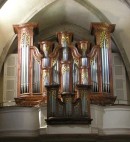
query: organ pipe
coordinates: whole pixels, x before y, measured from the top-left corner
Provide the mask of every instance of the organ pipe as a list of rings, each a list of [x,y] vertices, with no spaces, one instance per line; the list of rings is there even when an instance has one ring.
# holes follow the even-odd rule
[[[89,70],[87,57],[87,53],[89,49],[89,42],[87,41],[80,41],[78,44],[78,48],[80,53],[82,56],[80,60],[81,65],[80,66],[80,74],[81,72],[80,77],[80,83],[86,85],[90,84],[89,83],[88,75],[89,76],[88,74]]]
[[[109,69],[108,54],[108,48],[106,46],[106,42],[104,39],[103,43],[103,47],[101,48],[102,60],[102,82],[103,92],[108,92],[109,94],[109,88],[110,88],[109,84],[110,86],[109,81]]]
[[[30,47],[33,46],[33,36],[37,30],[37,27],[38,25],[34,23],[24,23],[26,24],[16,25],[13,26],[14,28],[15,33],[18,34],[18,79],[17,83],[18,87],[17,92],[18,96],[25,95],[32,95],[33,91],[33,81],[32,76],[33,72],[32,68],[33,64],[32,60],[31,53],[32,52]]]
[[[33,59],[33,92],[36,93],[40,93],[40,65],[38,61],[34,58]]]
[[[98,59],[94,57],[94,58],[91,65],[91,68],[92,72],[91,70],[92,76],[91,74],[92,79],[92,83],[93,89],[94,92],[98,92],[98,85],[97,72],[97,61],[96,60]]]
[[[23,93],[29,93],[29,85],[28,87],[29,83],[28,75],[29,61],[29,48],[27,44],[26,39],[26,38],[28,38],[23,36],[23,44],[21,44],[21,88],[20,92]],[[27,35],[25,34],[24,34],[23,35]]]
[[[26,76],[27,88],[27,93],[29,93],[29,77],[27,76],[29,76],[28,72],[29,66],[29,46],[27,45],[26,47],[27,51],[26,55],[27,59],[26,62],[27,64],[26,69],[27,69],[26,73],[27,77]]]
[[[96,40],[96,44],[101,46],[100,47],[99,53],[97,57],[97,61],[98,61],[99,68],[97,68],[98,72],[98,76],[99,92],[103,94],[104,92],[113,95],[113,89],[112,85],[111,86],[110,88],[110,84],[114,84],[113,83],[112,78],[113,77],[110,78],[111,75],[112,77],[112,71],[111,63],[109,62],[111,54],[111,38],[110,34],[114,31],[115,27],[115,25],[114,24],[100,23],[92,23],[91,28],[91,32],[94,36],[95,35]]]
[[[51,79],[54,80],[54,78],[51,78],[51,74],[50,67],[51,63],[50,62],[49,55],[52,51],[52,44],[53,46],[52,42],[46,41],[42,41],[38,43],[40,44],[40,51],[43,55],[42,62],[42,68],[41,66],[42,72],[42,91],[45,96],[46,94],[46,90],[45,86],[51,84]],[[56,67],[53,68],[52,77],[54,73],[54,72],[56,69]]]

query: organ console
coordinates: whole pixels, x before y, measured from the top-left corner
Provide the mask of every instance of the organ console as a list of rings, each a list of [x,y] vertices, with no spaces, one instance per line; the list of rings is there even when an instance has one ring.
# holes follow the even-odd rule
[[[34,34],[38,31],[38,25],[35,23],[27,23],[20,25],[14,25],[14,30],[18,35],[18,96],[15,100],[17,105],[24,106],[33,106],[41,104],[47,100],[47,123],[50,124],[75,123],[90,124],[92,120],[90,114],[90,103],[102,105],[113,104],[116,98],[113,94],[112,76],[111,57],[111,38],[110,33],[114,31],[115,25],[111,25],[104,23],[92,23],[91,28],[92,34],[95,35],[96,42],[96,46],[90,47],[89,41],[78,41],[76,45],[73,44],[73,33],[67,32],[59,32],[56,34],[58,43],[56,47],[51,41],[39,41],[40,49],[33,45],[33,38]]]

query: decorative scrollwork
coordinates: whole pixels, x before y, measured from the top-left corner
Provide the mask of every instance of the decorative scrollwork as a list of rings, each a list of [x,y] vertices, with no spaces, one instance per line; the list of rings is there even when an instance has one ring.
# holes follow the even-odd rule
[[[100,47],[102,48],[104,44],[104,39],[106,42],[106,47],[108,48],[109,47],[108,43],[108,39],[106,31],[102,31],[100,34]]]
[[[79,63],[79,60],[74,57],[73,56],[74,62],[78,67]]]
[[[44,79],[49,78],[49,74],[48,70],[43,70],[43,80],[46,80]]]
[[[57,58],[52,58],[52,66],[54,66],[56,64],[57,60]]]
[[[30,37],[28,33],[27,32],[23,32],[21,36],[21,44],[30,45]]]
[[[82,72],[81,76],[82,80],[87,79],[88,79],[88,70],[87,72],[86,70]]]
[[[72,98],[66,98],[66,104],[67,102],[70,103],[72,102]]]
[[[63,43],[70,44],[72,40],[72,33],[64,32],[60,32],[56,35],[58,35],[58,39],[60,43],[61,44],[65,44]]]
[[[69,44],[69,36],[68,36],[64,34],[63,34],[61,38],[61,43],[64,43],[65,42]]]
[[[85,55],[86,54],[87,48],[84,44],[81,44],[81,47],[82,55]]]
[[[63,65],[62,68],[62,74],[66,73],[64,72],[69,72],[70,71],[70,67],[67,65]]]
[[[56,92],[58,91],[54,90],[51,90],[51,94],[56,100]]]

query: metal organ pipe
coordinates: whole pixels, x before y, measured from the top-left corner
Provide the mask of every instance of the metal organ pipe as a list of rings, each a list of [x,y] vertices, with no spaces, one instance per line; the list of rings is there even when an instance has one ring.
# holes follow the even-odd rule
[[[93,76],[94,88],[94,92],[96,92],[96,70],[95,57],[94,59],[93,63],[94,61],[93,68]]]
[[[23,57],[24,61],[24,69],[23,67],[24,73],[24,92],[22,93],[26,93],[26,53],[25,55],[26,51],[25,44],[24,46],[24,54],[23,52],[24,58]]]
[[[86,84],[87,86],[88,82],[88,76],[87,78],[88,74],[87,63],[87,59],[88,58],[84,57],[81,59],[82,63],[82,67],[84,67],[83,71],[84,77],[82,79],[82,84]]]
[[[25,53],[24,43],[23,45],[23,54],[22,52],[23,56],[22,54],[23,59],[22,57],[23,65],[23,69],[22,67],[23,71],[23,77],[22,75],[23,81],[23,94],[25,89],[25,85],[24,82],[25,84],[24,77],[25,72],[24,74],[25,70],[24,67],[25,69],[25,58],[24,51]]]
[[[73,62],[73,75],[72,73],[73,77],[73,93],[75,90],[76,84],[80,83],[79,82],[78,77],[79,79],[79,75],[78,70],[79,70],[76,64],[76,63]]]
[[[26,64],[27,64],[26,68],[27,70],[26,75],[27,75],[26,79],[27,87],[27,94],[29,91],[29,85],[28,72],[29,62],[28,58],[29,60],[29,46],[28,45],[26,46],[27,50],[27,54],[26,52],[27,56],[27,59]]]
[[[109,69],[108,56],[108,48],[106,46],[106,75],[107,73],[106,77],[107,75],[106,80],[107,80],[106,85],[106,92],[109,92]]]
[[[59,83],[59,62],[57,62],[57,81],[56,79],[58,85]]]
[[[108,53],[108,47],[107,50],[107,64],[108,70],[107,68],[108,74],[107,76],[108,80],[107,78],[108,82],[107,81],[108,85],[107,83],[108,86],[108,90],[106,91],[110,92],[110,87],[109,74],[109,66]]]
[[[95,76],[96,88],[96,92],[98,92],[98,84],[97,71],[97,61],[95,57]]]
[[[56,84],[56,64],[54,64],[53,69],[53,83]]]
[[[21,94],[23,91],[23,80],[22,75],[23,77],[23,71],[22,67],[23,67],[22,54],[23,51],[22,44],[20,48],[21,48],[21,67],[20,65],[21,71],[21,77],[20,75],[21,79],[20,89],[21,87],[20,92]]]
[[[104,38],[103,45],[101,52],[102,50],[101,54],[102,52],[102,76],[103,76],[102,80],[103,92],[109,92],[110,89],[108,88],[110,88],[109,83],[109,69],[108,54],[108,48],[106,46],[106,41]]]
[[[105,73],[104,78],[104,87],[103,91],[106,92],[107,85],[106,87],[107,81],[107,69],[106,56],[106,48],[105,50],[106,46],[105,41],[104,39],[103,49],[104,63],[103,68],[104,66],[104,75]]]
[[[55,73],[56,81],[57,83],[57,62],[55,68]]]
[[[25,92],[28,93],[28,83],[27,85],[28,81],[27,78],[28,80],[28,62],[27,64],[28,60],[28,48],[26,44],[25,46]]]
[[[92,87],[94,92],[98,92],[99,91],[98,86],[98,82],[97,69],[97,57],[96,55],[93,59],[92,63],[91,64],[91,73],[92,83]]]
[[[91,73],[92,83],[92,87],[93,91],[95,91],[94,87],[95,89],[94,84],[94,61],[92,61],[91,64]]]
[[[62,69],[63,83],[63,92],[69,92],[69,85],[70,81],[69,83],[70,73],[70,69],[69,65],[64,64],[62,65]]]
[[[54,84],[58,84],[59,82],[59,64],[57,60],[53,67],[53,82]]]
[[[95,88],[95,92],[97,92],[97,68],[96,59],[94,57],[94,74],[95,80],[94,78]]]
[[[107,88],[108,80],[107,81],[108,77],[107,78],[108,74],[108,70],[107,57],[107,52],[106,43],[104,47],[105,53],[105,64],[106,66],[105,71],[106,75],[105,76],[106,78],[105,87],[106,85],[105,92],[107,92]]]
[[[36,63],[36,94],[38,91],[38,79],[39,75],[38,74],[39,71],[38,68],[39,70],[38,63],[39,62],[35,61]]]
[[[40,92],[40,64],[38,62],[38,74],[39,72],[38,81],[38,92]]]
[[[37,72],[38,70],[36,60],[35,61],[35,92],[37,92]]]
[[[39,93],[40,91],[40,65],[38,61],[34,58],[33,61],[33,92],[35,93]]]
[[[35,62],[33,57],[33,92],[35,92]]]
[[[73,75],[72,73],[73,77],[73,90],[74,92],[74,88],[75,84],[74,86],[75,80],[75,66],[73,62]]]
[[[28,71],[28,67],[27,64],[28,66],[27,62],[28,58],[27,51],[28,53],[27,45],[25,45],[25,51],[26,49],[25,55],[26,59],[25,57],[25,79],[26,89],[26,93],[28,93],[27,90],[27,81],[28,83],[27,78],[28,74],[27,69]]]
[[[37,66],[35,58],[34,61],[34,84],[35,94],[37,90]]]
[[[28,45],[24,44],[22,44],[21,47],[21,93],[28,93],[29,91],[29,83],[28,74],[29,60],[28,61],[29,55],[29,49]]]
[[[59,64],[57,60],[55,64],[53,67],[53,83],[55,84],[59,84]]]
[[[104,58],[104,45],[101,49],[102,61],[102,87],[104,92],[105,82],[104,84],[105,80],[105,76],[104,63],[105,59]]]
[[[37,91],[37,72],[38,68],[37,67],[36,61],[33,57],[33,92],[36,93]]]

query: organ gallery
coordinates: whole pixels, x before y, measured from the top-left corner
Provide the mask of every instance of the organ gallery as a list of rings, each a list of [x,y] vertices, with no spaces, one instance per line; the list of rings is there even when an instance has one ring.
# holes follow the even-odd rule
[[[18,68],[17,95],[18,95],[15,99],[16,104],[19,106],[33,106],[42,105],[43,103],[47,103],[47,124],[77,123],[90,124],[92,120],[90,114],[90,104],[107,105],[112,105],[116,98],[113,94],[113,80],[112,73],[111,50],[111,33],[113,33],[115,28],[115,24],[99,23],[91,23],[91,33],[95,39],[95,45],[91,45],[89,41],[85,40],[77,41],[73,42],[74,34],[68,31],[59,31],[55,34],[57,41],[53,42],[48,40],[44,41],[44,40],[38,42],[37,45],[39,46],[34,46],[34,38],[38,31],[38,24],[34,23],[25,23],[27,24],[14,25],[14,31],[18,37]]]

